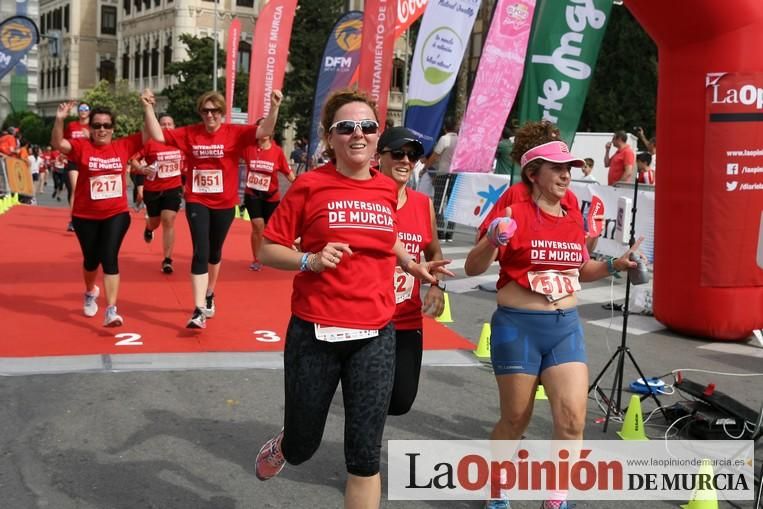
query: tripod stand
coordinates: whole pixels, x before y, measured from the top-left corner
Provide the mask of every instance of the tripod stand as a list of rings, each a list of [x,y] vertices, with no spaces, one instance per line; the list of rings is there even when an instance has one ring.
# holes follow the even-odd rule
[[[666,413],[657,397],[657,392],[651,385],[646,382],[646,378],[627,345],[627,331],[629,312],[630,289],[632,282],[629,270],[626,277],[626,286],[625,301],[622,309],[623,321],[620,345],[613,354],[590,386],[588,393],[595,389],[608,406],[602,432],[606,433],[613,409],[618,412],[622,412],[621,402],[625,360],[626,355],[628,357],[649,390],[649,394],[657,404],[666,420],[668,420]],[[597,385],[614,361],[617,360],[613,383],[608,400],[602,389]],[[636,175],[634,186],[634,194],[631,215],[629,246],[633,246],[635,242],[635,232],[638,190],[638,179]]]

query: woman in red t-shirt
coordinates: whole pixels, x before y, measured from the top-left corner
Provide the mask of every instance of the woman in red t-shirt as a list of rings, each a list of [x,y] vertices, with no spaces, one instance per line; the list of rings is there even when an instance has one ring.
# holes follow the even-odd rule
[[[583,438],[588,390],[588,373],[583,333],[576,310],[577,299],[575,294],[581,281],[593,281],[637,265],[627,257],[638,248],[639,241],[620,258],[606,263],[590,260],[586,249],[582,215],[577,208],[567,206],[563,200],[571,182],[570,169],[585,164],[582,160],[571,155],[553,124],[544,121],[528,123],[516,132],[512,157],[522,168],[521,178],[530,191],[531,200],[516,202],[504,209],[504,215],[492,220],[485,235],[468,254],[464,269],[468,276],[482,274],[497,257],[500,267],[497,296],[498,307],[491,320],[491,359],[499,390],[501,415],[491,435],[492,440],[519,440],[528,425],[532,412],[535,391],[539,382],[543,384],[551,405],[553,424],[552,438],[559,440],[579,440]],[[566,509],[566,493],[558,492],[542,506]],[[506,508],[508,502],[504,499],[488,501],[487,508]]]
[[[392,127],[385,130],[378,142],[378,152],[379,170],[395,182],[397,189],[397,211],[398,237],[416,262],[420,262],[423,254],[426,260],[443,260],[439,239],[432,233],[437,231],[436,218],[432,201],[429,196],[409,188],[407,184],[413,172],[414,165],[423,154],[423,146],[414,132],[404,127]],[[395,377],[388,415],[403,415],[409,411],[417,395],[423,348],[423,324],[422,311],[431,316],[437,316],[443,311],[445,284],[439,281],[430,285],[422,303],[420,281],[396,266],[393,283],[395,292],[396,311],[393,320],[395,326],[396,346]]]
[[[286,335],[284,358],[285,384],[285,429],[262,446],[256,461],[256,476],[263,481],[279,473],[286,461],[296,465],[309,459],[319,447],[332,398],[341,379],[343,389],[345,413],[345,458],[348,475],[345,496],[348,506],[378,507],[381,487],[379,472],[381,441],[394,379],[395,339],[392,318],[396,310],[392,280],[396,264],[416,277],[435,283],[434,273],[453,274],[443,268],[447,261],[415,262],[398,238],[396,221],[397,193],[395,182],[372,168],[370,163],[376,151],[379,127],[375,104],[365,94],[344,90],[333,93],[324,106],[321,123],[330,162],[297,178],[267,224],[258,258],[266,265],[286,270],[299,270],[293,283],[292,315]],[[303,253],[291,248],[298,236]]]
[[[102,267],[107,306],[103,326],[112,327],[123,325],[123,318],[117,314],[116,306],[120,280],[118,262],[118,256],[122,241],[129,227],[130,217],[127,204],[125,175],[128,170],[127,159],[142,146],[142,134],[135,134],[113,141],[114,115],[107,108],[93,108],[90,112],[90,138],[65,139],[64,135],[63,122],[74,102],[66,102],[58,106],[50,143],[55,149],[68,156],[69,160],[76,163],[82,178],[77,178],[72,213],[72,222],[84,257],[83,272],[85,287],[84,304],[83,308],[85,316],[93,317],[98,311],[97,299],[100,292],[96,282],[98,265]]]
[[[146,127],[149,137],[161,143],[178,148],[184,153],[188,172],[185,194],[186,204],[186,215],[190,229],[193,247],[191,270],[194,310],[186,326],[190,328],[206,328],[206,319],[215,315],[214,293],[220,270],[223,244],[233,220],[236,206],[239,202],[239,160],[245,147],[255,144],[258,137],[272,135],[282,97],[281,90],[274,90],[271,96],[271,106],[268,116],[258,125],[237,125],[223,122],[223,114],[226,109],[225,98],[219,92],[206,92],[197,101],[197,111],[202,119],[201,123],[174,129],[162,130],[156,117],[152,116]],[[145,90],[141,98],[151,105],[154,101],[153,92]]]

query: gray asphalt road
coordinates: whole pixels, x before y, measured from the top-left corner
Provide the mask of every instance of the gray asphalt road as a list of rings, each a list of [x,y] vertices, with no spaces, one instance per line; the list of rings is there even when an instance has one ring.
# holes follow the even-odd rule
[[[233,370],[216,369],[131,372],[84,372],[50,375],[9,376],[0,379],[0,507],[4,509],[134,509],[143,508],[180,509],[341,508],[344,478],[342,396],[335,396],[321,448],[310,461],[297,467],[287,466],[279,476],[263,484],[254,477],[254,457],[261,443],[281,429],[283,406],[283,373],[276,362],[275,369],[257,368]],[[384,441],[390,439],[486,439],[498,415],[497,390],[491,370],[468,354],[446,360],[430,354],[425,360],[418,399],[409,415],[389,418]],[[763,350],[751,341],[746,344],[715,343],[673,334],[648,317],[633,316],[627,344],[647,376],[661,376],[682,367],[752,375],[763,371]],[[620,343],[621,333],[618,317],[600,307],[610,293],[607,282],[585,288],[579,310],[584,323],[592,379],[597,374]],[[494,294],[473,288],[460,269],[450,297],[454,330],[475,341],[494,308]],[[743,377],[691,372],[686,376],[701,383],[714,382],[718,389],[757,409],[763,404],[762,377]],[[619,424],[613,422],[606,436],[597,420],[604,415],[593,399],[589,400],[586,439],[615,439]],[[550,415],[547,402],[539,401],[526,437],[532,439],[550,438]],[[482,508],[482,503],[388,501],[385,496],[383,508]],[[455,242],[446,245],[446,255],[463,261],[471,239],[471,231],[458,231]],[[677,507],[677,502],[641,502],[617,501],[618,508]],[[648,436],[661,440],[667,427],[656,415],[646,426]],[[578,508],[614,507],[614,502],[580,502]],[[631,364],[626,362],[625,383],[638,377]],[[601,380],[604,388],[611,387],[614,370],[610,369]],[[660,396],[664,407],[677,402],[680,395]],[[539,502],[515,502],[513,508],[537,508]],[[624,293],[621,280],[610,290],[616,297]],[[654,401],[644,401],[645,416],[655,407]],[[25,338],[3,337],[2,341],[21,341]],[[46,197],[39,202],[57,206]],[[751,501],[737,506],[752,507]],[[386,473],[386,444],[383,469]]]

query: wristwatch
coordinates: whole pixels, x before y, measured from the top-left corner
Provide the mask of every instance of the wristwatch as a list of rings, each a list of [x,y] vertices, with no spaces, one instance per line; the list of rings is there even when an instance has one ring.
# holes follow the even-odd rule
[[[444,282],[438,279],[436,283],[430,283],[430,286],[438,287],[440,289],[444,292],[446,291],[446,286]]]

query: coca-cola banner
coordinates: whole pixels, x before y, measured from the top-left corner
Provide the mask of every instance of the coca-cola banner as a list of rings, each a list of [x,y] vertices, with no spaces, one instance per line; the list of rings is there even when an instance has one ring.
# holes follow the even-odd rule
[[[376,102],[380,124],[384,125],[386,117],[388,97],[393,59],[393,53],[395,37],[393,32],[396,21],[396,8],[397,0],[366,0],[364,10],[362,40],[362,44],[360,52],[358,88],[369,93]]]
[[[271,92],[275,89],[281,89],[283,84],[294,17],[297,5],[297,0],[270,0],[261,11],[255,27],[250,66],[250,78],[248,96],[248,120],[250,124],[269,113]]]
[[[397,22],[394,33],[394,38],[396,39],[406,31],[411,25],[414,22],[423,15],[427,5],[427,0],[398,0],[397,7]]]
[[[763,128],[763,73],[721,73],[707,73],[705,80],[706,94],[706,109],[701,254],[701,286],[727,287],[763,286]]]
[[[226,122],[231,124],[232,114],[232,107],[234,99],[235,80],[237,71],[238,48],[241,31],[241,23],[238,18],[234,18],[231,22],[228,33],[227,50],[225,75],[226,79],[225,97],[226,103]]]

